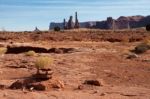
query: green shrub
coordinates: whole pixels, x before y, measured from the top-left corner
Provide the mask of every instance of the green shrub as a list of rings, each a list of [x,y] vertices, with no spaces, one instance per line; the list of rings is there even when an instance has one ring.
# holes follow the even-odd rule
[[[7,48],[2,47],[1,49],[0,47],[0,55],[5,54],[7,52]]]
[[[36,56],[37,55],[35,51],[29,51],[24,54],[27,56]]]

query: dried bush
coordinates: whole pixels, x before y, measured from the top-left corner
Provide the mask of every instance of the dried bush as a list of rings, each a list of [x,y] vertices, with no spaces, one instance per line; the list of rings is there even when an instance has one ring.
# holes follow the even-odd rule
[[[2,47],[1,49],[0,47],[0,55],[5,54],[7,52],[7,48]]]
[[[134,52],[138,54],[144,53],[145,52],[150,49],[150,40],[146,40],[140,44],[136,46]]]
[[[34,51],[29,51],[24,53],[26,54],[24,55],[29,56],[36,56],[38,54]]]
[[[146,30],[149,31],[150,31],[150,24],[146,25]]]
[[[48,57],[41,57],[43,56],[40,57],[36,60],[35,65],[37,69],[37,74],[41,73],[38,71],[41,69],[47,68],[51,63],[52,65],[53,59]]]

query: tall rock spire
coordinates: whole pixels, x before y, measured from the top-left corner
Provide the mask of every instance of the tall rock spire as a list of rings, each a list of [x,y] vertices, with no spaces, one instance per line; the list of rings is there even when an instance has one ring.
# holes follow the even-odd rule
[[[64,19],[63,26],[64,29],[67,29],[67,26],[66,19]]]
[[[78,15],[76,11],[75,14],[75,24],[74,28],[79,28],[79,26]]]
[[[71,15],[68,22],[68,24],[67,28],[69,29],[73,29],[74,28],[73,17]]]

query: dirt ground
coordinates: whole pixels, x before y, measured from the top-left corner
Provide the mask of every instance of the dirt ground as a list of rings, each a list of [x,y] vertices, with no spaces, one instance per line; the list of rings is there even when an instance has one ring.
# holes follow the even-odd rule
[[[138,55],[138,57],[133,59],[127,59],[128,55],[131,53],[130,50],[134,49],[135,46],[141,42],[119,42],[97,41],[99,42],[93,41],[60,41],[46,42],[33,41],[29,44],[33,45],[37,44],[38,45],[45,46],[51,48],[51,47],[60,48],[73,48],[77,50],[71,53],[65,53],[60,54],[52,53],[39,53],[38,56],[27,56],[23,53],[17,54],[6,54],[0,56],[0,85],[10,86],[14,82],[17,80],[22,79],[29,77],[36,72],[34,65],[35,60],[39,55],[52,57],[54,60],[53,64],[51,64],[51,68],[54,72],[54,77],[60,80],[64,83],[64,89],[53,89],[45,91],[38,91],[18,90],[4,89],[0,89],[0,99],[150,99],[150,57],[150,51],[143,54]],[[82,83],[86,80],[90,80],[95,79],[99,80],[102,84],[102,86],[98,86],[84,85]],[[27,68],[12,68],[17,66],[22,66]],[[82,88],[81,89],[77,88],[81,85],[83,85]],[[6,43],[10,40],[4,42],[5,40],[0,42]],[[14,42],[17,43],[17,41]]]

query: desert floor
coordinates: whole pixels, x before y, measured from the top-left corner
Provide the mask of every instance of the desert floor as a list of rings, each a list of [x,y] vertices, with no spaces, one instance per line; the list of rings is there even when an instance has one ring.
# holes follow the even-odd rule
[[[10,86],[14,82],[20,79],[24,79],[36,73],[36,70],[34,66],[34,63],[37,57],[41,55],[50,57],[54,59],[54,62],[49,66],[54,72],[53,77],[60,80],[64,84],[64,88],[56,89],[52,89],[44,91],[38,91],[34,90],[32,91],[17,89],[19,90],[13,90],[8,88],[0,89],[0,99],[150,99],[150,53],[149,51],[143,54],[138,55],[138,57],[131,59],[127,59],[128,55],[132,52],[129,51],[132,50],[141,42],[119,42],[97,41],[57,41],[49,42],[47,41],[40,43],[37,41],[33,41],[31,42],[27,42],[31,45],[36,46],[43,46],[49,48],[71,48],[76,49],[69,53],[38,53],[38,56],[27,56],[23,53],[16,54],[12,53],[6,54],[0,56],[0,85]],[[100,80],[101,86],[84,85],[84,80],[96,80]],[[10,41],[5,41],[1,40],[2,45],[4,45]],[[24,44],[24,42],[16,41],[14,43]],[[21,68],[15,68],[17,67],[23,67]],[[79,88],[80,85],[83,88]]]

